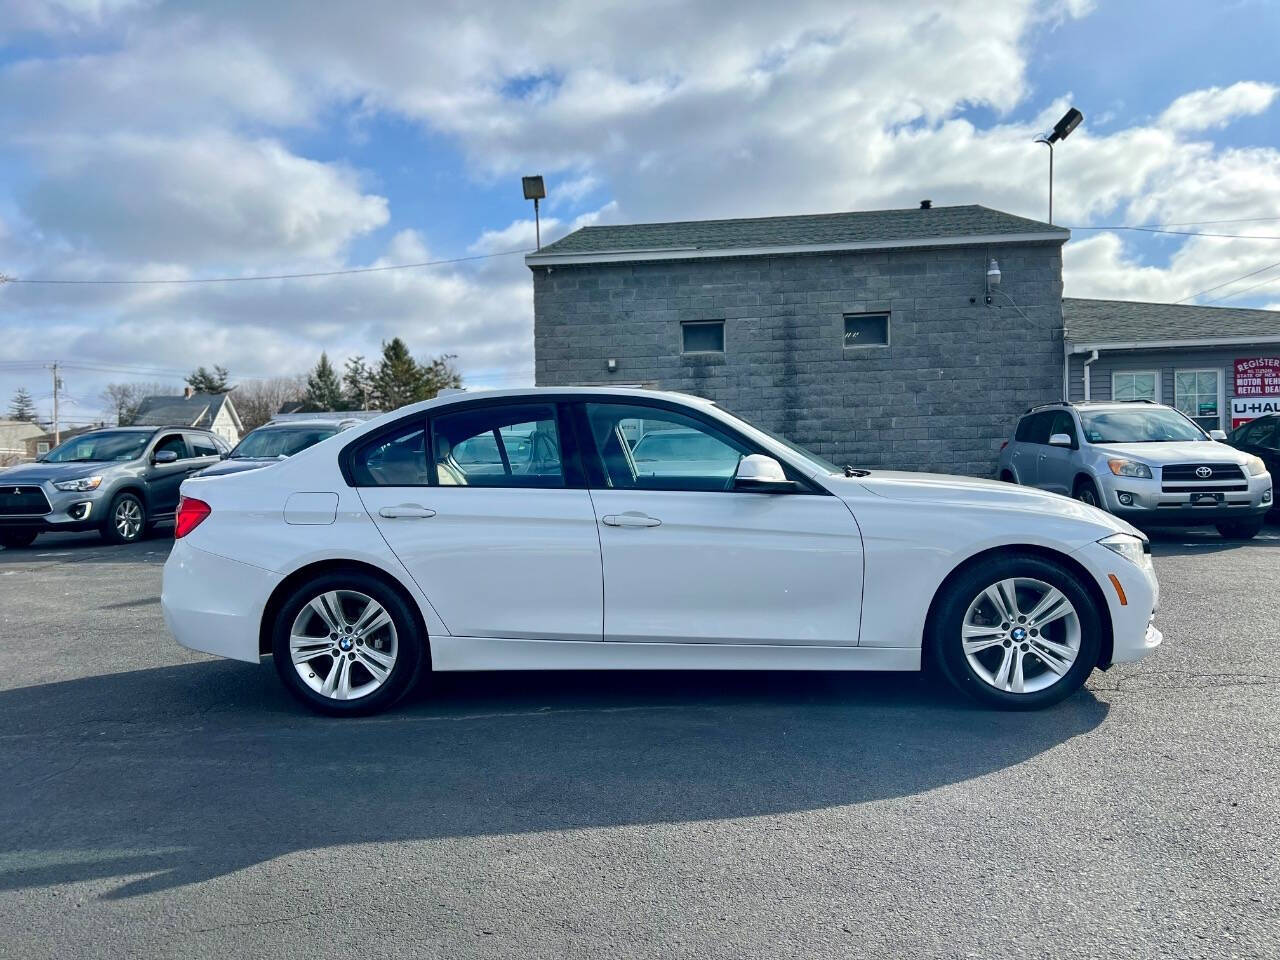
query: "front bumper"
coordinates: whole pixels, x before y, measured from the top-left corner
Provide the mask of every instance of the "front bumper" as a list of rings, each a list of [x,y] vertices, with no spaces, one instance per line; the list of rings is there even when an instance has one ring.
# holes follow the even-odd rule
[[[253,663],[259,661],[259,630],[266,603],[282,577],[267,570],[200,550],[179,539],[174,544],[164,568],[161,601],[164,620],[178,643],[189,649]]]
[[[1162,643],[1163,635],[1153,624],[1159,605],[1159,586],[1153,570],[1149,565],[1139,566],[1098,543],[1092,543],[1076,551],[1073,556],[1089,570],[1103,593],[1111,619],[1113,646],[1110,662],[1101,664],[1104,668],[1112,663],[1133,662],[1145,656]],[[1113,574],[1119,583],[1119,591],[1111,580]]]
[[[42,532],[79,531],[98,528],[105,514],[104,493],[101,489],[96,491],[68,492],[58,490],[50,481],[38,482],[21,482],[15,485],[23,488],[39,487],[48,502],[49,510],[43,513],[6,513],[0,510],[0,528],[30,530]]]
[[[1158,476],[1154,479],[1107,476],[1100,485],[1102,497],[1108,511],[1137,526],[1170,524],[1175,525],[1213,524],[1234,520],[1246,520],[1263,516],[1274,507],[1271,476],[1264,474],[1224,483],[1193,483],[1165,482]]]

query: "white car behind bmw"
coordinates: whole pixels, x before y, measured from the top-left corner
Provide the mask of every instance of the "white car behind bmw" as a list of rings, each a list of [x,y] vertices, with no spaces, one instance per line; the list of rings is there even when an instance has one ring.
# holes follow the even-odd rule
[[[1144,536],[1122,521],[1066,497],[979,479],[841,469],[700,399],[644,390],[564,388],[453,395],[407,407],[340,434],[266,470],[186,482],[164,580],[163,613],[180,644],[252,663],[269,653],[288,689],[313,708],[342,715],[384,709],[408,690],[422,670],[608,669],[913,670],[935,665],[962,690],[995,707],[1030,708],[1051,705],[1080,687],[1093,668],[1138,659],[1162,641],[1152,622],[1159,595]]]

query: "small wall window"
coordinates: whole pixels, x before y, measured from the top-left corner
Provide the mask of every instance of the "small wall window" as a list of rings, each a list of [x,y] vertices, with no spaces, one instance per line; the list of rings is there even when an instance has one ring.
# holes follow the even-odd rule
[[[1221,371],[1215,369],[1175,370],[1175,407],[1206,430],[1219,429],[1221,418],[1220,391]]]
[[[890,316],[886,313],[869,313],[867,314],[845,314],[844,319],[844,347],[883,347],[889,345],[889,334]]]
[[[692,321],[682,323],[682,353],[725,353],[724,320],[714,321]]]
[[[50,444],[46,441],[39,441],[36,446],[37,446],[37,454],[47,454],[50,450]]]
[[[1123,401],[1149,400],[1155,402],[1159,402],[1158,387],[1158,376],[1156,371],[1114,371],[1112,375],[1112,401]]]

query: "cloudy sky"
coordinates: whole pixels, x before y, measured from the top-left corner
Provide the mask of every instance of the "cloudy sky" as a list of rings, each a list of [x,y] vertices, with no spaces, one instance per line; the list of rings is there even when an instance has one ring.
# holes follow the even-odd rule
[[[1280,6],[1271,0],[1133,0],[734,0],[545,0],[539,3],[472,0],[308,0],[307,4],[243,0],[5,0],[0,36],[0,273],[24,280],[173,280],[312,272],[468,258],[530,248],[534,229],[518,176],[538,172],[548,177],[544,239],[585,223],[744,216],[977,202],[1034,218],[1046,215],[1046,150],[1032,141],[1072,104],[1087,120],[1058,151],[1054,219],[1076,229],[1065,258],[1067,294],[1174,301],[1275,263],[1275,268],[1201,296],[1233,305],[1280,305],[1280,73],[1274,53]],[[48,413],[48,361],[63,360],[70,420],[93,418],[108,380],[179,380],[194,364],[223,362],[239,379],[302,371],[325,349],[334,358],[375,353],[381,340],[401,334],[418,355],[452,352],[472,385],[531,383],[532,316],[529,274],[517,254],[419,268],[310,279],[171,284],[0,284],[0,407],[24,384]],[[1155,224],[1190,233],[1239,234],[1266,240],[1086,228]]]

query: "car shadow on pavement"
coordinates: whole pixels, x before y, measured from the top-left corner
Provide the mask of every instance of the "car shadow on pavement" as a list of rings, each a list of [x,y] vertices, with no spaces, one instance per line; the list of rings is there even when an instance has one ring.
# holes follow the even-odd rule
[[[286,697],[270,668],[216,661],[87,678],[0,692],[7,788],[0,792],[0,890],[107,879],[120,882],[105,897],[130,897],[209,880],[288,854],[340,845],[666,823],[780,814],[912,795],[1016,765],[1099,726],[1109,709],[1085,689],[1051,710],[1031,713],[993,713],[953,699],[917,674],[754,673],[537,673],[439,676],[387,715],[338,721],[309,714]]]

